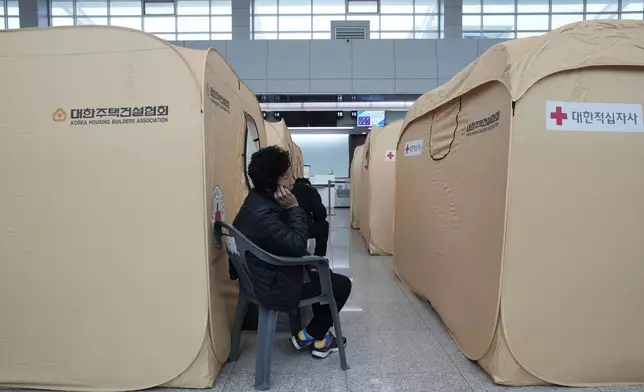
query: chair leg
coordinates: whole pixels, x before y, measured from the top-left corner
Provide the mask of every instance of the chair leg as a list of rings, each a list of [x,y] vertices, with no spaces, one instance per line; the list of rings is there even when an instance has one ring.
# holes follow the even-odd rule
[[[337,342],[340,344],[338,344],[341,366],[342,370],[345,371],[349,369],[346,358],[345,347],[343,343],[344,341],[340,320],[335,300],[332,296],[329,302],[329,307],[330,307],[333,319]]]
[[[231,361],[237,361],[240,356],[240,347],[241,335],[243,323],[247,313],[248,309],[248,301],[244,295],[240,292],[237,306],[235,319],[233,329],[231,335],[231,345],[229,359]]]
[[[289,312],[289,318],[291,331],[291,335],[294,336],[300,332],[302,328],[301,315],[300,307]]]
[[[260,305],[259,310],[258,343],[256,358],[255,379],[255,389],[261,391],[266,391],[270,389],[270,383],[271,363],[273,347],[273,343],[279,311],[267,309]]]

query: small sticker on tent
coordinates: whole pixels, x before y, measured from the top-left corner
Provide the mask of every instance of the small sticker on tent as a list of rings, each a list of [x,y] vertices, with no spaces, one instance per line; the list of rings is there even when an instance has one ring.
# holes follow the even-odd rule
[[[385,155],[385,160],[388,161],[395,161],[396,159],[396,151],[394,150],[386,150]]]
[[[603,103],[572,102],[546,101],[546,128],[549,130],[572,131],[592,131],[615,132],[644,132],[644,128],[642,120],[643,110],[641,104]]]
[[[418,156],[422,155],[423,149],[423,140],[414,140],[405,143],[404,152],[405,150],[405,156]]]

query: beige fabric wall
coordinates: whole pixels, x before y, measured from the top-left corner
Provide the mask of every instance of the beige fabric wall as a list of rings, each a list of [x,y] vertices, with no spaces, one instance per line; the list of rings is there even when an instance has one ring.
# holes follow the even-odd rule
[[[303,154],[301,149],[298,145],[293,142],[292,141],[292,146],[294,153],[295,159],[294,166],[296,170],[295,174],[297,178],[303,178],[304,176],[304,170],[303,166],[304,166]]]
[[[274,122],[264,121],[267,135],[267,145],[276,145],[288,151],[291,157],[294,174],[297,178],[301,178],[303,175],[303,161],[301,149],[293,142],[290,132],[283,119],[278,122]]]
[[[267,146],[276,145],[280,147],[285,148],[283,135],[281,131],[282,125],[281,127],[281,122],[271,122],[264,120],[265,127],[267,136]]]
[[[400,135],[402,119],[387,125],[372,135],[370,143],[370,162],[366,178],[368,191],[369,205],[368,219],[369,229],[369,236],[366,240],[368,245],[369,251],[372,255],[389,255],[393,254],[394,207],[396,148]]]
[[[350,196],[351,226],[354,229],[360,229],[359,212],[359,206],[361,186],[362,163],[364,146],[360,145],[355,149],[352,161],[350,176]]]
[[[361,164],[360,185],[359,196],[357,200],[358,220],[360,223],[360,233],[361,235],[368,245],[368,239],[370,235],[370,226],[369,222],[370,206],[369,183],[369,168],[371,161],[371,139],[382,129],[378,127],[373,127],[370,133],[368,134],[364,144],[362,152],[363,154]]]
[[[545,102],[591,102],[644,105],[642,95],[628,87],[644,79],[644,56],[638,47],[644,40],[644,23],[625,21],[576,23],[540,37],[499,44],[443,87],[420,98],[407,115],[398,150],[394,251],[396,272],[411,289],[432,303],[466,356],[479,361],[496,382],[510,385],[555,384],[578,386],[644,383],[644,309],[640,300],[644,290],[637,277],[643,275],[644,244],[636,233],[644,233],[644,179],[637,170],[644,164],[642,132],[606,131],[598,121],[586,132],[545,129],[550,117]]]
[[[67,390],[139,390],[163,384],[184,387],[210,387],[228,356],[231,318],[237,287],[228,280],[226,256],[212,246],[211,217],[213,204],[220,215],[232,221],[247,190],[244,175],[244,110],[254,118],[261,136],[263,129],[258,103],[240,91],[243,85],[217,52],[178,51],[160,39],[132,30],[102,27],[80,27],[26,30],[0,33],[0,72],[4,95],[0,139],[0,214],[5,222],[0,229],[0,352],[0,385]],[[143,107],[143,116],[134,118],[132,108]]]

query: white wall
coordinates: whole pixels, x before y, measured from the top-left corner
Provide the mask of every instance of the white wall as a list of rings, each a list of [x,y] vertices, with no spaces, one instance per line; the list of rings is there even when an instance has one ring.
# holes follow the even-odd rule
[[[292,137],[294,142],[301,148],[303,155],[303,164],[311,166],[311,175],[327,175],[331,169],[336,177],[348,177],[349,155],[349,143],[347,134],[293,134]]]

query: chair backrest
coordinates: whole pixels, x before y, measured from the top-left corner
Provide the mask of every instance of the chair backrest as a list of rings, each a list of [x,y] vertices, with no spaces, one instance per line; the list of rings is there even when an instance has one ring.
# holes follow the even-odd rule
[[[288,265],[278,257],[271,254],[263,250],[254,244],[237,229],[231,225],[222,221],[215,222],[214,235],[220,237],[215,240],[220,243],[223,242],[225,246],[231,261],[240,279],[240,288],[247,296],[254,297],[254,290],[251,276],[247,261],[248,254],[251,254],[266,263],[277,266],[283,266]]]
[[[253,243],[238,230],[228,223],[221,221],[216,221],[214,227],[213,233],[215,243],[223,243],[226,248],[230,259],[240,279],[240,289],[244,295],[250,298],[255,298],[254,290],[250,271],[248,267],[247,258],[249,254],[251,254],[262,261],[275,266],[283,266],[309,265],[317,267],[320,273],[322,289],[322,295],[331,296],[330,283],[330,272],[327,259],[315,256],[307,256],[299,258],[279,257],[271,254],[263,250]]]
[[[252,280],[249,268],[247,262],[247,253],[250,252],[254,254],[264,252],[253,244],[235,228],[225,222],[219,221],[215,223],[214,234],[220,238],[217,241],[223,242],[228,254],[229,258],[239,277],[240,285],[240,289],[246,297],[255,298]]]

